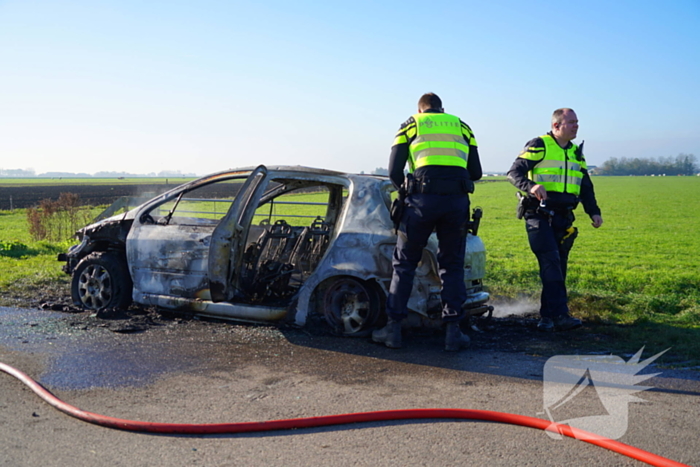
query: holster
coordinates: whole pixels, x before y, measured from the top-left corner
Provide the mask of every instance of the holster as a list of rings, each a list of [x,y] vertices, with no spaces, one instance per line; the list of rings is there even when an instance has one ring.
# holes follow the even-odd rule
[[[405,200],[407,195],[414,180],[411,174],[407,174],[403,184],[399,189],[397,198],[393,200],[390,211],[390,217],[394,226],[395,233],[398,233],[398,229],[405,209]]]
[[[471,219],[467,219],[462,229],[462,236],[466,237],[468,233],[470,233],[475,236],[477,235],[481,219],[483,215],[483,210],[479,207],[473,209]]]
[[[528,197],[523,195],[520,191],[516,192],[516,196],[518,200],[516,212],[517,219],[521,219],[524,217],[525,213],[528,208]]]
[[[390,216],[394,226],[394,230],[398,233],[398,229],[405,207],[404,196],[399,195],[392,203],[390,212]]]

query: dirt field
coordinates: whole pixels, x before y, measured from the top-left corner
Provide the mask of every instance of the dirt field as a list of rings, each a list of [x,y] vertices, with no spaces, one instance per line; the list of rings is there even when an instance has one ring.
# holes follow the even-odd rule
[[[37,206],[41,200],[48,199],[57,200],[61,193],[73,193],[79,195],[79,205],[94,206],[109,205],[121,197],[127,196],[132,197],[136,196],[150,198],[176,187],[181,184],[164,184],[116,184],[112,185],[100,184],[33,185],[6,187],[0,187],[0,210],[20,209]],[[208,196],[215,198],[225,198],[235,195],[231,192],[232,186],[225,184],[214,184],[199,189],[199,195]]]
[[[81,205],[109,205],[122,196],[137,196],[147,193],[158,194],[174,187],[174,185],[147,185],[143,184],[123,185],[81,185],[30,186],[10,187],[0,187],[0,210],[20,209],[36,206],[43,199],[57,200],[61,193],[77,193]]]
[[[73,193],[79,195],[79,205],[93,206],[109,205],[121,197],[127,196],[131,197],[142,196],[149,198],[169,190],[179,185],[153,184],[131,184],[99,185],[76,184],[72,185],[61,185],[5,187],[0,187],[0,210],[20,209],[37,206],[41,200],[48,199],[57,200],[61,193]],[[230,192],[222,192],[217,184],[202,189],[201,193],[208,196],[220,197],[231,196]]]

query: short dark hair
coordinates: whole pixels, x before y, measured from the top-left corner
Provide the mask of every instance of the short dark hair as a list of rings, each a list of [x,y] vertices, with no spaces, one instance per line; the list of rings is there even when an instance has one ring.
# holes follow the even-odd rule
[[[418,109],[422,111],[429,110],[442,110],[442,102],[440,98],[436,94],[432,93],[426,93],[422,95],[418,102]]]
[[[557,123],[562,123],[563,119],[563,114],[567,111],[573,111],[573,109],[569,108],[559,108],[554,111],[552,115],[552,124]]]

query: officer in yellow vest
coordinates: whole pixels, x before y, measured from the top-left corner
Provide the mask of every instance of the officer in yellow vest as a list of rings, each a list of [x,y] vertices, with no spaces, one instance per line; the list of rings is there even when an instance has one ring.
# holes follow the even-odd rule
[[[580,202],[592,221],[592,227],[599,228],[603,222],[583,154],[583,143],[579,146],[571,142],[577,137],[578,120],[574,111],[568,107],[553,111],[551,132],[528,142],[508,172],[509,181],[516,187],[526,193],[520,213],[525,219],[529,244],[538,261],[542,286],[540,313],[541,318],[536,328],[542,331],[564,331],[582,326],[581,320],[570,316],[565,281],[569,252],[578,233],[577,229],[572,226],[574,219],[574,210]]]
[[[442,285],[442,318],[446,326],[445,350],[456,351],[468,345],[469,337],[461,332],[459,323],[463,316],[462,306],[467,297],[464,279],[464,260],[466,244],[466,223],[469,219],[469,193],[473,192],[474,182],[482,177],[482,171],[475,138],[470,128],[456,116],[445,113],[440,98],[432,93],[426,93],[418,101],[418,112],[401,125],[391,149],[389,168],[390,178],[397,188],[406,187],[405,205],[398,229],[397,243],[393,256],[393,274],[386,309],[388,320],[387,326],[373,332],[372,339],[391,348],[401,348],[401,322],[408,314],[407,304],[412,290],[415,271],[431,233],[436,230],[439,244],[438,260]],[[404,177],[404,167],[408,164],[409,177]]]

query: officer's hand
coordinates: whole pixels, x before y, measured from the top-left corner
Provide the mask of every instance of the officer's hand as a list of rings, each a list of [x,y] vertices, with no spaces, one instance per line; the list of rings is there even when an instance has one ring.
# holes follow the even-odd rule
[[[531,194],[536,197],[539,201],[546,200],[547,198],[547,193],[545,188],[541,185],[534,185],[530,190],[530,194]]]
[[[591,215],[592,224],[591,224],[594,228],[598,228],[603,224],[603,220],[601,216],[599,215],[593,215],[592,217]]]

